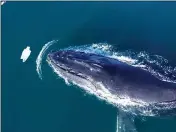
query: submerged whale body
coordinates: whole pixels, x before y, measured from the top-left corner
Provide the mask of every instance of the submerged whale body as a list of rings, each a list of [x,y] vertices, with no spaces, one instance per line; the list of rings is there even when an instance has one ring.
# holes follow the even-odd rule
[[[71,82],[73,81],[82,86],[88,85],[88,87],[94,87],[95,91],[100,89],[98,83],[101,83],[105,89],[113,95],[117,96],[120,99],[128,98],[133,102],[140,104],[142,101],[146,104],[153,105],[153,104],[161,106],[168,105],[172,105],[172,107],[176,107],[176,84],[174,83],[163,81],[159,79],[154,76],[149,72],[140,68],[129,65],[116,59],[101,55],[92,53],[88,53],[72,50],[61,50],[57,51],[54,51],[48,54],[47,59],[54,68],[56,69]]]

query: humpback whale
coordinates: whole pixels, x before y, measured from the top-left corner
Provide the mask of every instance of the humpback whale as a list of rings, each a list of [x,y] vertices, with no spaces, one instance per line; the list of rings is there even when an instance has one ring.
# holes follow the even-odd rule
[[[109,93],[115,97],[122,100],[128,99],[135,104],[139,105],[144,104],[146,108],[147,106],[159,106],[160,108],[168,106],[172,106],[172,108],[176,108],[176,84],[171,82],[162,81],[154,76],[146,70],[136,67],[129,65],[116,59],[101,55],[93,53],[88,53],[80,51],[70,50],[60,50],[51,52],[47,56],[47,60],[53,68],[59,72],[60,76],[67,78],[67,81],[74,82],[81,87],[87,87],[87,88],[91,87],[95,91],[104,91],[104,93]],[[130,106],[131,104],[126,103]],[[160,109],[157,107],[152,107],[156,108]],[[101,94],[101,92],[98,93]]]

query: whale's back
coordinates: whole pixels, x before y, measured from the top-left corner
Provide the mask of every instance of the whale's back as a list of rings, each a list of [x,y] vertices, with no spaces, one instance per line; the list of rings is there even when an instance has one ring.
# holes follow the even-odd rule
[[[120,65],[118,61],[118,63],[111,65],[106,65],[103,67],[111,77],[110,76],[111,80],[108,85],[109,85],[111,90],[121,97],[127,96],[134,100],[139,100],[150,103],[156,103],[172,101],[176,100],[176,84],[174,83],[164,81],[160,80],[153,75],[149,72],[140,68],[131,66],[127,64],[122,62]],[[115,83],[112,83],[112,79],[113,81]]]

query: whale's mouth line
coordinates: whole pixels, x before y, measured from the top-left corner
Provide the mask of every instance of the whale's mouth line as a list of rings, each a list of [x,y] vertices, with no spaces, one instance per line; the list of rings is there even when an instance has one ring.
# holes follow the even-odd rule
[[[89,79],[87,77],[82,74],[76,72],[70,68],[67,67],[55,61],[48,56],[47,57],[47,61],[50,61],[52,64],[53,65],[58,68],[59,68],[64,71],[68,73],[79,77],[85,79]]]
[[[82,74],[74,72],[74,71],[61,65],[62,64],[55,62],[52,58],[51,60],[48,56],[47,58],[47,62],[48,60],[55,68],[56,66],[58,70],[58,68],[61,70],[68,73],[81,78],[86,80],[90,82],[91,82],[91,83],[94,87],[98,87],[96,85],[95,86],[93,82],[92,84],[92,81],[87,77]],[[120,96],[119,99],[121,99]]]

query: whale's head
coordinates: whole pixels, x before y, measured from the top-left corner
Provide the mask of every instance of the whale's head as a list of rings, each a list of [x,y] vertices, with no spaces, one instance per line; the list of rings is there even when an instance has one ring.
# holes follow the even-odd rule
[[[117,66],[117,61],[114,61],[114,62],[107,57],[91,53],[87,53],[79,51],[69,50],[62,50],[54,52],[48,54],[48,60],[50,60],[50,62],[54,67],[62,72],[66,72],[67,74],[76,76],[80,78],[88,79],[92,79],[97,81],[104,80],[104,76],[105,77],[107,81],[107,76],[111,76],[115,75],[116,70]]]

